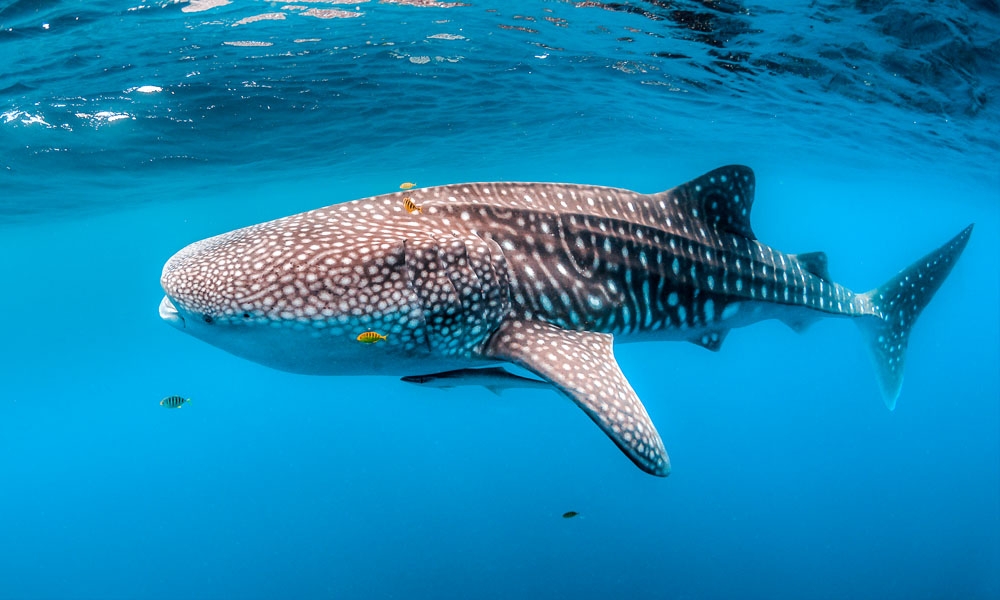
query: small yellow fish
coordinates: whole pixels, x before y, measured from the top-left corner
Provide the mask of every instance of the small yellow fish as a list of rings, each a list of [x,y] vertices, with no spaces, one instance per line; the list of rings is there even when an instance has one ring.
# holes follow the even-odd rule
[[[189,398],[185,399],[184,397],[173,395],[175,396],[169,396],[162,399],[159,404],[163,407],[173,409],[182,407],[192,399]]]
[[[408,190],[413,188],[416,187],[416,183],[406,182],[399,185],[400,189],[404,190]]]
[[[414,202],[410,196],[405,196],[403,202],[404,208],[411,214],[418,213],[422,213],[422,207]]]
[[[363,333],[362,333],[356,338],[358,342],[369,344],[373,344],[378,342],[387,340],[387,336],[378,333],[373,331],[368,331]]]

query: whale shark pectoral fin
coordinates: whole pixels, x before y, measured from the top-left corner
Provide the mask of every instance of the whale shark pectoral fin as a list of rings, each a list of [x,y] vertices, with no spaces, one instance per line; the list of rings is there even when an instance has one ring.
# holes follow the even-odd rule
[[[612,335],[582,331],[568,331],[547,323],[514,320],[504,322],[488,343],[485,351],[489,357],[511,362],[528,369],[546,379],[583,409],[586,413],[639,468],[654,475],[667,476],[670,470],[669,459],[662,442],[644,407],[620,369],[614,357]]]

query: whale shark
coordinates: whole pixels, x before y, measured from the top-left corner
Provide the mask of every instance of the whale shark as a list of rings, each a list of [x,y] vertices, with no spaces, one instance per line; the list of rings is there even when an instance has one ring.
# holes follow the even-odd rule
[[[882,396],[891,410],[899,395],[911,327],[960,257],[972,233],[970,226],[875,289],[857,294],[830,278],[825,253],[785,254],[758,241],[749,222],[756,182],[750,167],[724,166],[664,192],[645,194],[618,188],[573,184],[502,182],[460,184],[411,189],[338,204],[239,229],[190,244],[171,257],[162,269],[160,317],[184,332],[245,359],[278,369],[302,374],[414,376],[455,372],[453,379],[478,379],[467,370],[513,364],[532,372],[578,405],[639,468],[653,475],[668,476],[671,464],[660,436],[614,356],[614,343],[642,340],[687,341],[717,352],[730,330],[766,319],[779,319],[799,331],[822,317],[848,318],[858,325],[873,359]]]

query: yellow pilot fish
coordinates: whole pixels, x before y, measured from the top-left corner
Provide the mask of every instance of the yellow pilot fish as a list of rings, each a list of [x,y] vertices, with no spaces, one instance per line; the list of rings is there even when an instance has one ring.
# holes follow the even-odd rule
[[[362,343],[369,344],[373,344],[378,342],[387,340],[387,336],[378,333],[373,331],[367,331],[357,336],[357,341]]]
[[[400,189],[404,190],[408,190],[413,188],[416,187],[416,183],[406,182],[399,185]]]
[[[403,202],[404,208],[411,214],[418,213],[422,213],[422,207],[414,202],[410,196],[405,196]]]

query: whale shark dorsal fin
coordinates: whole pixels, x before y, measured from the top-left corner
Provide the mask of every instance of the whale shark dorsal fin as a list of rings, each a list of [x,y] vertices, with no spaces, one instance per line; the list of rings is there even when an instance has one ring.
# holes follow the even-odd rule
[[[801,265],[808,272],[828,282],[832,281],[828,269],[828,258],[825,252],[813,252],[789,255],[790,257]]]
[[[679,207],[685,207],[691,215],[711,225],[720,230],[752,239],[756,239],[750,224],[750,214],[754,198],[755,180],[753,171],[748,167],[740,165],[731,165],[716,169],[677,187],[657,195],[664,202],[674,203]]]
[[[515,363],[546,379],[583,409],[587,414],[637,466],[649,473],[660,476],[669,475],[669,460],[661,440],[644,407],[618,366],[613,354],[612,335],[594,332],[565,330],[551,324],[531,321],[509,320],[503,323],[487,344],[486,353],[489,357]]]

